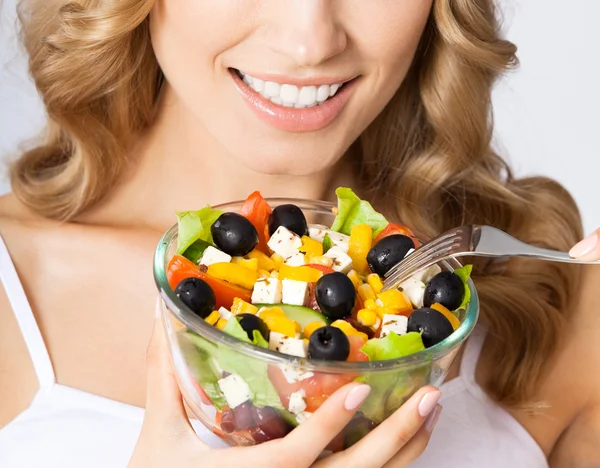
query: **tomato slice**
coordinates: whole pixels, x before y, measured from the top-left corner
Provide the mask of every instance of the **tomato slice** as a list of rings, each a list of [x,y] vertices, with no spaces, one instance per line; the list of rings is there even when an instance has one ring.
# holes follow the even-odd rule
[[[401,234],[411,238],[415,244],[415,248],[420,247],[420,243],[411,229],[406,226],[400,225],[393,223],[389,223],[379,235],[374,239],[374,244],[385,237],[396,234]]]
[[[326,274],[330,274],[335,272],[333,269],[327,266],[318,264],[308,264],[305,266],[321,271],[324,275]]]
[[[191,277],[196,277],[201,279],[211,286],[216,297],[216,308],[224,307],[230,309],[233,303],[234,298],[239,298],[247,302],[251,302],[251,291],[241,287],[213,277],[201,271],[198,266],[183,256],[175,255],[170,262],[167,271],[168,282],[173,289],[184,279]]]
[[[268,227],[268,223],[272,210],[269,204],[262,196],[259,191],[255,191],[248,197],[238,212],[247,218],[254,226],[258,232],[259,240],[258,249],[265,253],[269,254],[270,251],[267,245],[267,242],[269,238]]]
[[[370,360],[367,355],[360,351],[362,347],[366,342],[361,337],[357,336],[348,336],[350,344],[350,352],[347,360],[354,362],[365,362]]]

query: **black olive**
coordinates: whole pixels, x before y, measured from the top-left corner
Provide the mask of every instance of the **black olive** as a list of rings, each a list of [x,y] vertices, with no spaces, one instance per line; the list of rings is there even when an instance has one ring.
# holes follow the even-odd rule
[[[429,307],[437,302],[452,311],[456,310],[462,304],[465,294],[465,286],[461,278],[453,272],[447,271],[443,271],[432,278],[425,288],[423,301],[425,306]]]
[[[216,307],[216,300],[215,295],[211,287],[204,280],[194,277],[183,279],[175,288],[175,292],[184,304],[195,313],[202,318],[208,317]]]
[[[305,216],[300,208],[292,204],[284,204],[274,208],[268,222],[269,234],[272,235],[281,225],[300,236],[308,235],[308,226]]]
[[[453,328],[449,320],[437,310],[426,307],[413,311],[408,320],[408,324],[407,328],[408,332],[417,332],[421,333],[424,346],[428,348],[437,344],[445,339],[453,333]]]
[[[308,358],[314,359],[344,361],[348,358],[350,350],[350,346],[348,338],[339,328],[328,326],[324,326],[314,331],[310,337],[308,348]]]
[[[214,241],[217,247],[224,252],[232,256],[244,256],[254,249],[259,240],[257,230],[249,220],[242,215],[232,212],[227,212],[220,216],[211,227],[211,233]]]
[[[333,320],[342,319],[351,315],[356,301],[356,291],[352,282],[346,275],[340,272],[335,272],[323,276],[317,281],[315,289],[315,297],[321,311],[325,316]]]
[[[259,317],[255,315],[251,314],[241,314],[236,317],[241,326],[247,334],[249,339],[253,341],[253,334],[254,330],[258,330],[262,336],[266,341],[269,341],[270,331],[268,327],[264,321]]]
[[[367,261],[372,272],[377,274],[382,277],[394,266],[403,260],[411,249],[415,248],[413,240],[406,236],[400,234],[396,234],[385,237],[375,244],[370,250],[367,256]]]
[[[255,425],[259,428],[262,433],[258,436],[264,436],[268,440],[278,439],[286,436],[293,428],[274,408],[267,406],[260,408],[253,406],[253,413]]]

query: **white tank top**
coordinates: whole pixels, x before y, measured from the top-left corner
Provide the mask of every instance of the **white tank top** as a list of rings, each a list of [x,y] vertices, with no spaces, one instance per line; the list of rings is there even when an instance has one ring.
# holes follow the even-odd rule
[[[0,277],[22,332],[41,387],[29,407],[0,431],[0,468],[35,468],[39,467],[82,468],[115,468],[127,466],[140,431],[144,413],[142,409],[59,384],[56,380],[49,354],[5,244],[0,236]],[[489,399],[474,379],[475,368],[485,336],[485,330],[479,325],[467,342],[459,377],[442,385],[442,414],[425,454],[411,468],[438,467],[461,468],[544,468],[548,465],[542,450],[528,432],[506,411]],[[213,447],[226,447],[223,442],[197,421],[192,421],[197,435]]]

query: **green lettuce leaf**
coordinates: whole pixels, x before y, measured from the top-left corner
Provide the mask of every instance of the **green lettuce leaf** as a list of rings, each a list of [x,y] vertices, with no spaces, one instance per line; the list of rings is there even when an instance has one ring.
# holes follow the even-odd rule
[[[331,228],[333,231],[340,232],[349,236],[353,226],[361,224],[368,224],[373,230],[373,236],[376,237],[389,223],[383,215],[374,210],[370,203],[361,199],[349,188],[340,187],[336,191],[338,199],[338,213]]]
[[[358,381],[368,384],[371,388],[371,393],[361,408],[364,415],[375,422],[380,423],[399,407],[413,392],[413,381],[417,385],[425,380],[413,377],[414,368],[404,372],[400,371],[376,372],[360,377]],[[371,361],[393,359],[413,354],[425,349],[420,333],[412,332],[400,336],[392,332],[383,338],[369,340],[360,350],[367,355]]]
[[[464,283],[465,289],[465,295],[461,304],[458,309],[462,309],[466,308],[469,303],[471,299],[471,294],[470,289],[467,283],[472,273],[473,267],[472,265],[466,265],[461,268],[454,270],[454,273],[458,275]]]
[[[178,237],[177,254],[182,254],[195,242],[200,239],[212,245],[213,241],[210,228],[223,212],[219,210],[216,210],[207,205],[207,206],[197,211],[187,211],[177,213],[178,219]]]

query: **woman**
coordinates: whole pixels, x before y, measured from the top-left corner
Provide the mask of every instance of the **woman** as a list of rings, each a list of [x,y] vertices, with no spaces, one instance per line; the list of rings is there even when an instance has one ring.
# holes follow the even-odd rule
[[[160,233],[172,223],[174,211],[240,198],[259,188],[266,196],[330,197],[335,187],[348,184],[426,237],[467,222],[492,224],[529,242],[565,251],[582,235],[576,204],[558,184],[542,178],[517,180],[491,148],[490,90],[498,75],[516,63],[514,46],[500,38],[492,0],[321,1],[105,0],[22,0],[23,31],[33,77],[46,106],[50,123],[47,139],[20,156],[12,168],[13,194],[0,201],[0,230],[19,275],[11,271],[7,249],[0,249],[5,297],[0,298],[0,402],[0,466],[125,466],[139,435],[145,396],[144,361],[156,295],[147,263]],[[592,345],[600,335],[594,293],[600,281],[599,269],[577,269],[549,263],[515,261],[478,263],[475,278],[482,302],[482,322],[454,365],[442,390],[444,408],[429,448],[414,466],[570,466],[593,466],[600,458],[594,435],[600,430],[600,385],[594,372],[600,353]],[[150,354],[148,413],[131,465],[136,466],[266,463],[308,466],[336,430],[328,416],[335,412],[349,419],[369,390],[357,385],[342,388],[305,431],[257,448],[211,451],[190,435],[173,381],[169,379],[156,333]],[[365,466],[403,466],[418,456],[437,420],[439,392],[425,387],[390,420],[384,431],[374,432],[353,449],[320,464]]]

